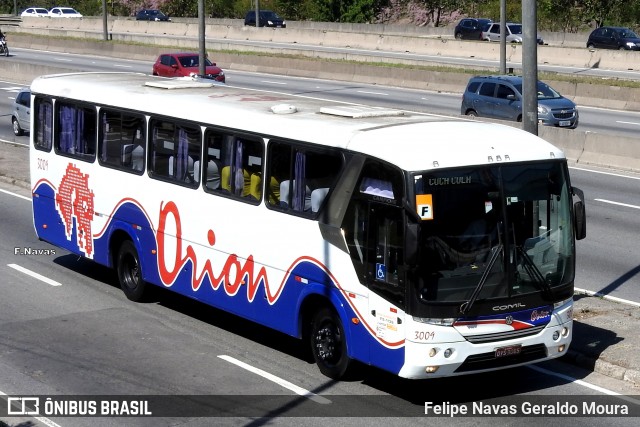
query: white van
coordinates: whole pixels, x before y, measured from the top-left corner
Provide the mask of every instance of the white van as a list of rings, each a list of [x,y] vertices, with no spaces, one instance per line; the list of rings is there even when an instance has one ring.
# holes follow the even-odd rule
[[[31,97],[31,93],[29,88],[24,88],[20,90],[15,99],[11,118],[13,130],[16,136],[21,136],[26,132],[30,132],[30,119]]]

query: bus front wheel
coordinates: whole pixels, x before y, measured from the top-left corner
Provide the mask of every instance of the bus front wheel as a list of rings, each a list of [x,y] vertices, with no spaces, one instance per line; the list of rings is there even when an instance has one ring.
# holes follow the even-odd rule
[[[125,240],[121,245],[117,257],[116,268],[120,286],[127,298],[133,301],[142,301],[145,289],[145,283],[142,278],[141,267],[137,251],[133,243],[129,240]]]
[[[311,348],[314,359],[320,370],[323,374],[333,379],[339,379],[344,377],[350,364],[350,359],[347,352],[347,345],[345,332],[339,317],[332,309],[325,307],[316,313],[311,324],[310,336]]]

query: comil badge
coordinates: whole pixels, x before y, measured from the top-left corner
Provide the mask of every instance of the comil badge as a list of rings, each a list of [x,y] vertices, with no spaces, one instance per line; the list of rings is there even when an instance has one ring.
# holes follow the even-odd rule
[[[416,195],[416,205],[418,214],[422,220],[433,220],[433,209],[432,194],[426,194],[424,195]]]

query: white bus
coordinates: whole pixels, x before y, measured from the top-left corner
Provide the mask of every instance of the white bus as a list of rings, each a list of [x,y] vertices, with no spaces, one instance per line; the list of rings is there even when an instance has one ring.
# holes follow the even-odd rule
[[[306,341],[322,373],[341,379],[354,359],[407,378],[433,378],[495,370],[564,356],[571,341],[576,239],[585,237],[585,212],[581,192],[571,186],[566,159],[560,149],[525,131],[501,125],[348,104],[187,79],[167,79],[133,73],[79,73],[38,77],[32,84],[31,170],[34,224],[38,238],[116,270],[123,293],[131,300],[141,300],[150,284],[165,288]]]

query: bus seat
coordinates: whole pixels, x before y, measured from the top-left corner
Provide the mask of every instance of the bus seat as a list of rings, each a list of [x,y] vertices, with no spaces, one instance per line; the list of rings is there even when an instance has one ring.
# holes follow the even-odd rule
[[[135,147],[135,144],[125,144],[121,146],[121,165],[127,167],[132,167],[132,153]]]
[[[218,163],[214,160],[209,160],[207,165],[206,174],[206,187],[210,189],[215,189],[220,187],[220,183],[221,179],[220,174],[219,167]],[[199,182],[201,177],[200,168],[200,160],[194,162],[194,181]]]
[[[230,166],[224,166],[221,171],[221,181],[220,185],[223,190],[231,191],[230,172]],[[250,188],[251,178],[247,170],[243,169],[243,181],[244,181],[243,185],[242,194],[238,195],[246,196],[250,194]]]
[[[174,175],[177,173],[177,169],[174,173],[174,156],[169,156],[169,176],[176,178],[178,180],[188,180],[188,176],[193,176],[194,170],[194,161],[191,156],[187,156],[187,169],[184,173],[184,177],[178,177]]]
[[[322,204],[330,188],[317,188],[312,191],[310,198],[311,204],[311,208],[312,212],[317,212]]]
[[[256,200],[260,200],[262,191],[261,192],[262,177],[260,172],[251,175],[250,180],[249,195],[255,198]]]
[[[144,168],[144,148],[140,145],[136,145],[131,154],[131,166],[133,170],[142,171]]]
[[[284,207],[289,207],[288,202],[290,189],[291,185],[290,184],[290,180],[284,180],[280,185],[280,205]],[[305,191],[305,195],[304,210],[306,211],[311,209],[311,200],[310,196],[311,190],[307,185]],[[296,184],[294,180],[293,186],[293,190],[295,193]]]
[[[124,144],[121,148],[121,165],[135,170],[142,171],[144,167],[144,148],[137,144]]]
[[[275,205],[279,204],[280,196],[280,184],[278,180],[273,176],[271,176],[269,184],[269,191],[268,198],[269,204],[274,205]]]

